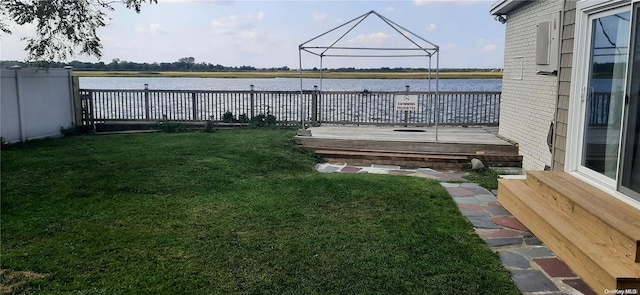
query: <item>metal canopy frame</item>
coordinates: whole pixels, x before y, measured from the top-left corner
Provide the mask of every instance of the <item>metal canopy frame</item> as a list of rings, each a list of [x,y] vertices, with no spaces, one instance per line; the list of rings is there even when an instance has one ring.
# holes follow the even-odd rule
[[[435,69],[435,98],[439,99],[438,90],[439,66],[439,46],[427,40],[396,23],[373,10],[370,11],[319,35],[299,45],[299,63],[300,85],[301,99],[303,95],[302,51],[320,57],[320,82],[319,89],[322,94],[323,64],[323,60],[325,57],[384,58],[415,57],[428,57],[428,89],[431,94],[432,59],[435,55],[436,62]],[[414,45],[410,47],[391,48],[387,47],[355,47],[335,46],[340,41],[371,15],[375,15],[404,38]],[[310,43],[337,30],[344,27],[349,28],[342,35],[328,46],[315,46]],[[305,129],[306,100],[302,99],[301,108],[301,121],[302,129]],[[438,138],[439,100],[435,108],[436,114],[435,118],[436,138],[436,142]],[[425,43],[426,47],[419,44],[420,40]]]

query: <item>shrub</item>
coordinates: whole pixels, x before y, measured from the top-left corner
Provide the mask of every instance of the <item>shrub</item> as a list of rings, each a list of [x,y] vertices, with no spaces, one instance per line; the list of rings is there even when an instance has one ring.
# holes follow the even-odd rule
[[[228,111],[226,111],[223,115],[222,120],[223,122],[228,123],[233,123],[237,122],[237,120],[235,116],[232,112]]]
[[[258,115],[251,118],[250,124],[253,126],[260,127],[275,126],[277,123],[276,117],[272,115],[268,114],[267,115],[263,114],[258,114]]]

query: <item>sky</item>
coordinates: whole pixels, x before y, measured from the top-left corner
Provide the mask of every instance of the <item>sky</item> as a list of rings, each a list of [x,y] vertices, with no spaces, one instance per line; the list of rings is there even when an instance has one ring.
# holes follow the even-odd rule
[[[351,0],[330,1],[298,0],[281,1],[269,0],[158,0],[158,4],[144,5],[140,15],[118,3],[114,4],[116,10],[109,13],[109,25],[98,30],[103,46],[101,58],[82,55],[73,56],[70,60],[110,63],[114,59],[136,62],[173,62],[184,57],[194,57],[195,61],[230,66],[253,66],[259,68],[286,67],[298,69],[302,60],[302,68],[325,68],[351,67],[360,68],[394,67],[441,68],[503,68],[505,26],[491,17],[489,10],[494,1],[478,0],[397,0],[393,1]],[[326,57],[322,58],[305,52],[299,53],[298,46],[336,27],[340,28],[305,45],[326,47],[337,41],[334,46],[366,48],[439,48],[438,53],[431,56],[406,57]],[[13,34],[0,38],[0,60],[25,60],[23,37],[33,35],[33,25],[18,26],[12,25]],[[350,50],[340,52],[334,49],[326,53],[357,55],[384,55],[417,54],[423,51],[365,50]],[[374,11],[402,27],[398,30],[410,37],[416,44],[412,43],[373,13],[356,26],[354,19]]]

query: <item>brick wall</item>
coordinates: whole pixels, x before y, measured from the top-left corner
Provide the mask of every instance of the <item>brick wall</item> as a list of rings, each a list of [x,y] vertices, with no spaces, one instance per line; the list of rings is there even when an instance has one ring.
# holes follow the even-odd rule
[[[558,82],[558,76],[552,75],[537,75],[535,59],[536,35],[538,17],[544,13],[558,12],[562,10],[563,1],[553,0],[527,2],[509,14],[506,24],[505,60],[501,102],[499,134],[519,144],[520,153],[523,157],[523,169],[528,170],[542,170],[547,165],[552,166],[552,157],[547,142],[548,132],[556,110]]]

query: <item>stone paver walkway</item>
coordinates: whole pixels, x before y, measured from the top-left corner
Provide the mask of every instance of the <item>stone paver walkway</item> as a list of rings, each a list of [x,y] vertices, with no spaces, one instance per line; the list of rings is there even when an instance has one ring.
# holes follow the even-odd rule
[[[404,169],[399,166],[382,165],[362,166],[350,166],[346,164],[331,164],[325,163],[316,165],[317,171],[325,173],[369,173],[399,175],[428,178],[440,181],[441,185],[447,190],[457,204],[460,211],[473,225],[477,234],[484,239],[490,248],[499,254],[501,260],[507,269],[512,272],[514,282],[525,295],[591,295],[596,293],[562,261],[539,240],[523,225],[497,202],[497,191],[489,191],[474,183],[470,183],[464,178],[465,172],[459,171],[443,171],[426,168],[410,169]]]

